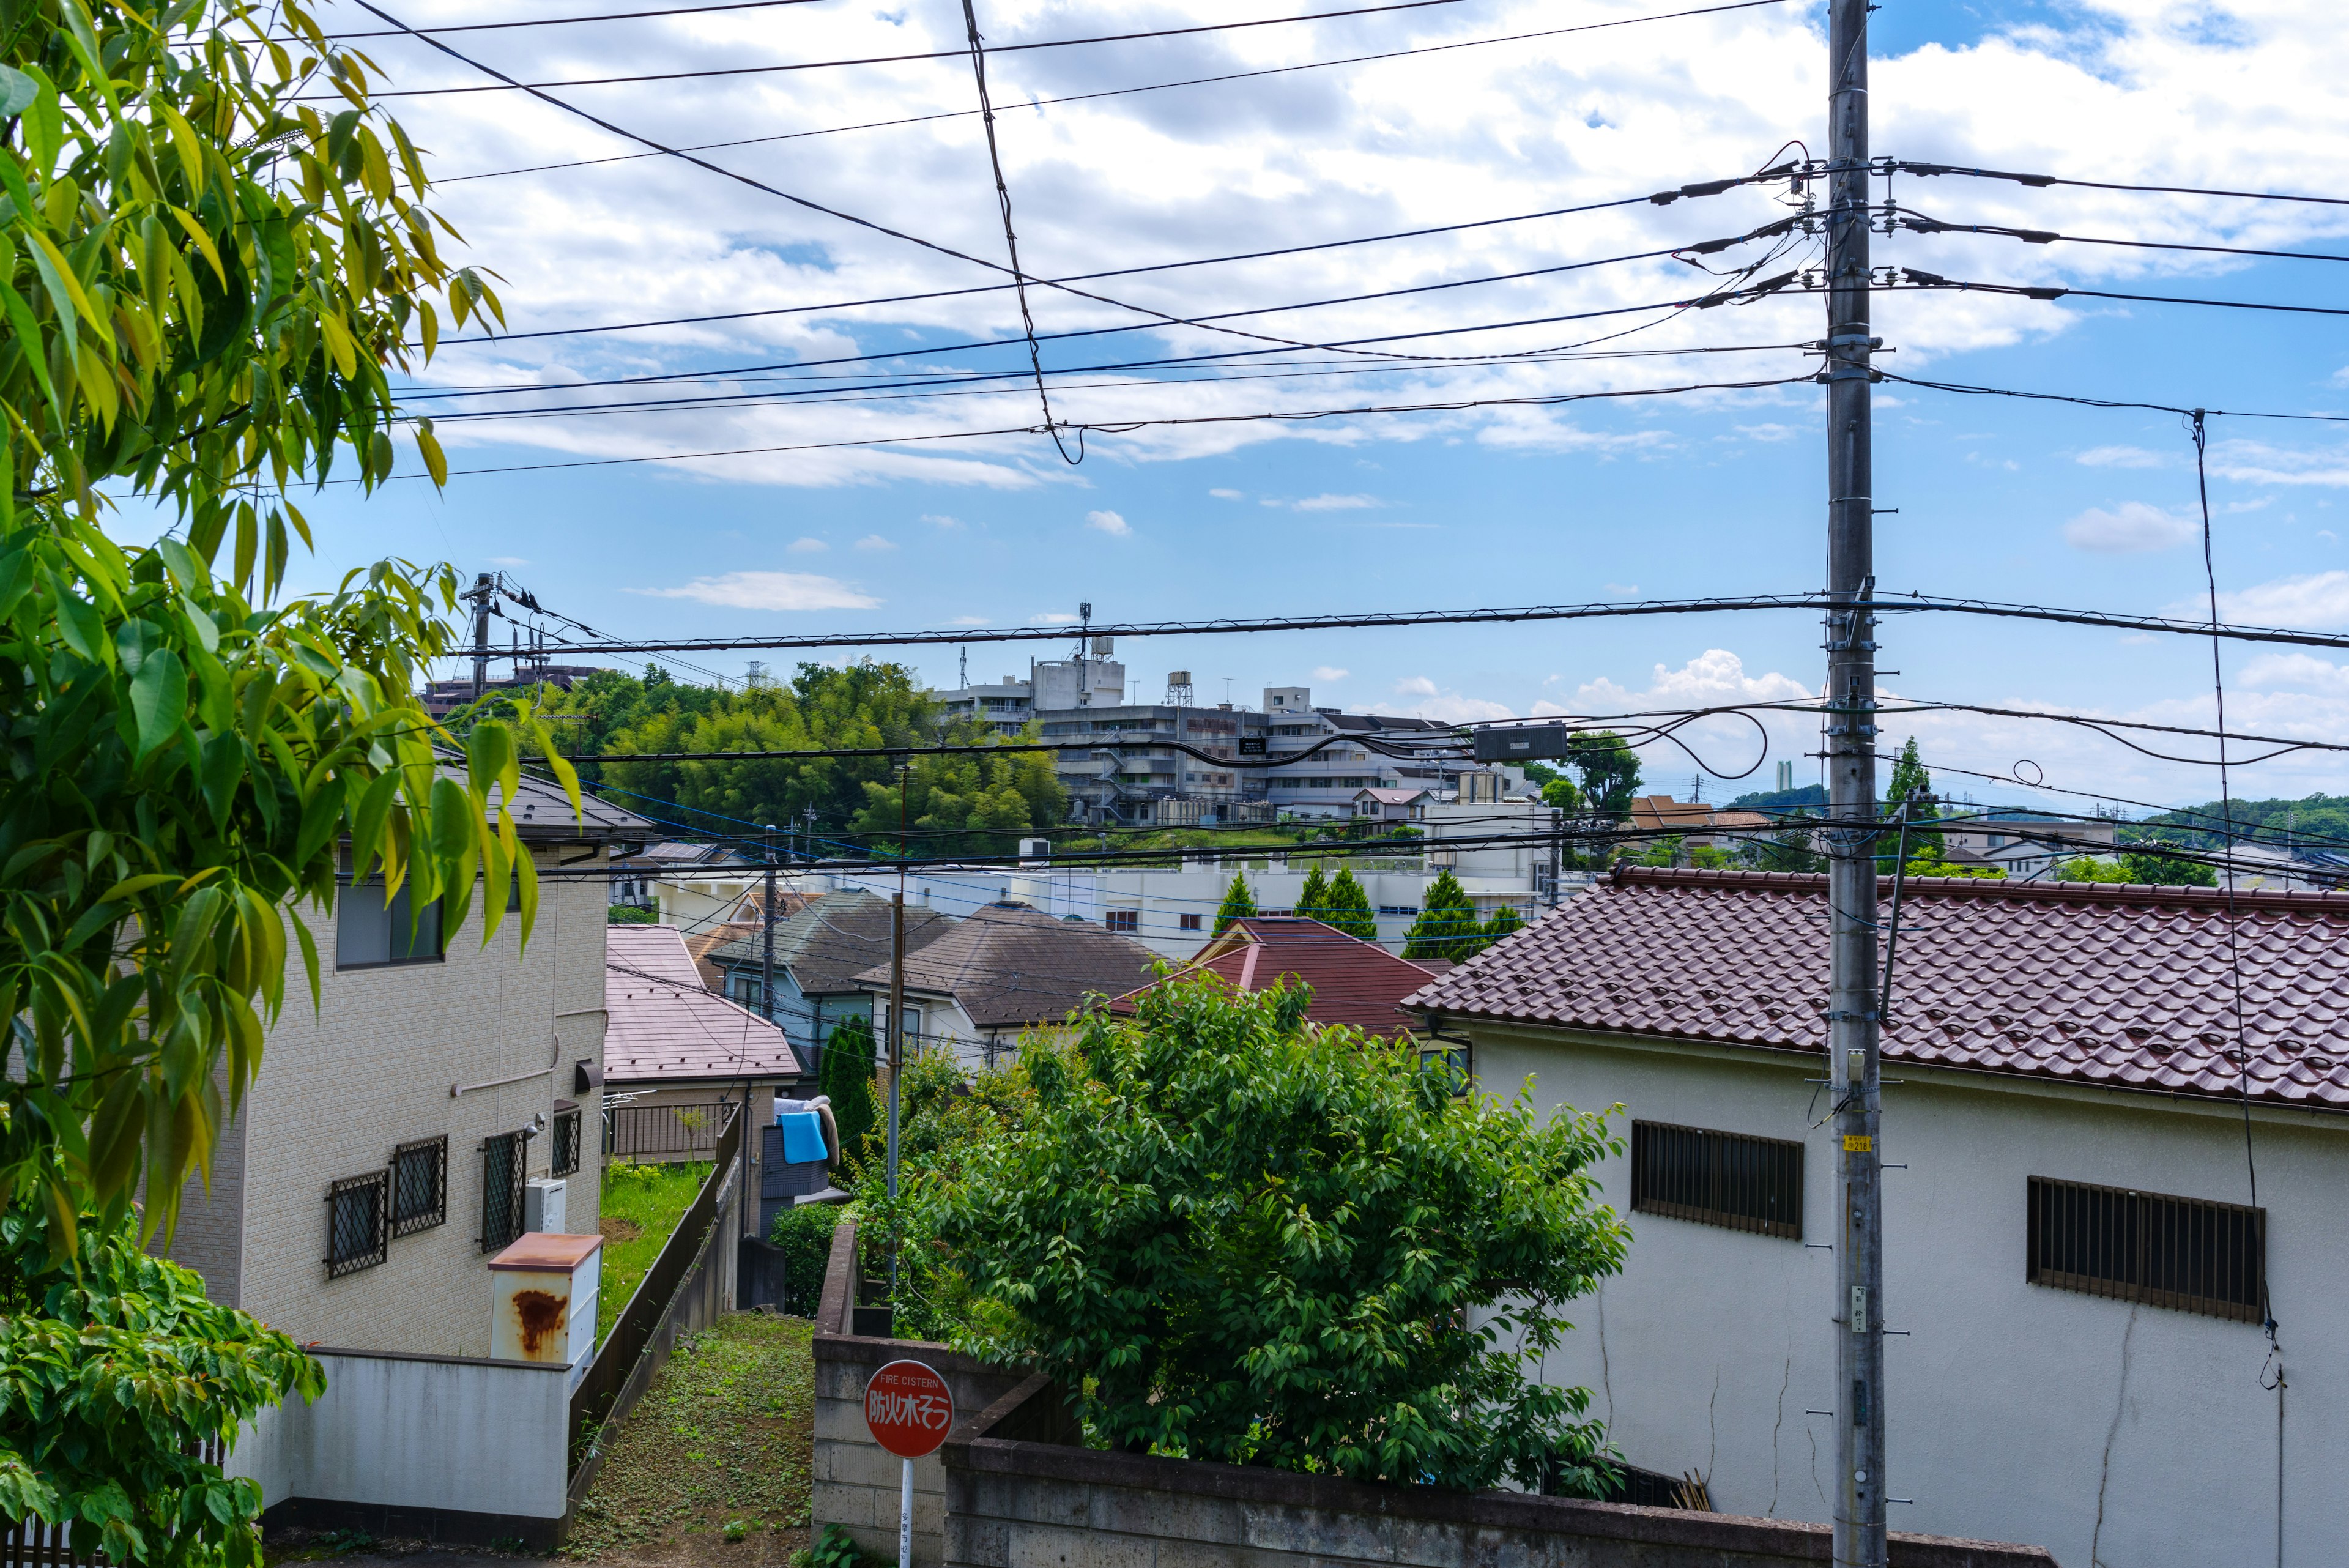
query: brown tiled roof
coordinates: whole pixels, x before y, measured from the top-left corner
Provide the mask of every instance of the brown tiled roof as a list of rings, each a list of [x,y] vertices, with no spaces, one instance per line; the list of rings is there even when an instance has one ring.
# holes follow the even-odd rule
[[[1257,917],[1239,919],[1204,947],[1191,965],[1168,977],[1168,982],[1210,971],[1242,992],[1269,989],[1286,978],[1299,980],[1313,988],[1308,1017],[1312,1023],[1353,1024],[1370,1034],[1392,1037],[1408,1031],[1409,1020],[1398,1008],[1402,999],[1426,985],[1433,971],[1313,919],[1293,918]],[[1113,1011],[1130,1013],[1145,986],[1112,1002]]]
[[[803,995],[830,996],[860,991],[859,974],[878,959],[885,963],[892,940],[891,901],[864,889],[853,888],[825,893],[809,901],[776,927],[774,954],[777,966],[786,970]],[[954,927],[954,918],[929,908],[908,905],[905,913],[905,942],[909,954],[927,945]],[[740,965],[764,960],[763,934],[752,930],[740,940],[720,944],[705,956],[716,962]]]
[[[2225,893],[2216,889],[1962,878],[1913,878],[1907,882],[1884,1052],[1888,1060],[2230,1099],[2240,1094]],[[1829,951],[1823,876],[1620,867],[1588,893],[1414,994],[1408,1006],[1444,1015],[1816,1053],[1824,1050]],[[2349,1106],[2349,894],[2238,892],[2235,897],[2252,1098],[2282,1104]],[[1890,878],[1879,880],[1879,919],[1889,919]]]
[[[605,1049],[605,1080],[612,1085],[644,1089],[664,1083],[747,1077],[756,1080],[798,1075],[803,1069],[779,1026],[705,989],[679,929],[666,926],[630,925],[607,927],[605,965],[607,1026]]]
[[[763,952],[763,936],[759,920],[763,908],[763,888],[754,888],[745,895],[740,913],[744,917],[699,930],[686,932],[685,940],[705,986],[713,991],[724,990],[723,971],[712,957],[718,949],[738,942],[750,943],[752,953]],[[806,895],[780,889],[776,898],[778,926],[810,904]]]
[[[975,1025],[987,1030],[1061,1021],[1092,994],[1119,997],[1146,980],[1155,955],[1139,942],[1088,922],[1063,921],[1023,903],[998,902],[978,909],[905,961],[907,989],[952,997]],[[866,989],[886,988],[891,976],[886,958],[856,977]]]

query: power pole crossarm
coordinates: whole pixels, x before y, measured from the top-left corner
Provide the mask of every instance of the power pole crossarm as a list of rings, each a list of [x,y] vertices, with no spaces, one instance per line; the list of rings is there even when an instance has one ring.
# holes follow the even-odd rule
[[[1837,1485],[1832,1492],[1835,1568],[1885,1568],[1887,1561],[1883,1352],[1880,1083],[1875,843],[1878,834],[1872,536],[1871,355],[1868,62],[1868,0],[1830,0],[1826,226],[1828,332],[1823,369],[1828,431],[1828,572],[1826,733],[1831,978],[1827,1045],[1835,1106],[1838,1279],[1831,1316],[1836,1335]]]

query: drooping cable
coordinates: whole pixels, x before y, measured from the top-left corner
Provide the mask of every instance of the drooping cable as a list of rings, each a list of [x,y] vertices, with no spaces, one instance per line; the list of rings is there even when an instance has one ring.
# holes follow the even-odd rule
[[[1072,457],[1057,427],[1040,360],[1040,350],[1027,291],[1027,278],[1020,265],[1011,203],[999,151],[996,121],[986,75],[986,47],[975,14],[975,0],[963,0],[969,55],[975,78],[987,145],[1023,332],[1046,431],[1065,462],[1073,467],[1082,462],[1083,439],[1081,431],[1077,454]]]
[[[1932,273],[1904,267],[1896,269],[1898,284],[1877,286],[1932,290],[1946,290],[2010,296],[2047,302],[2067,297],[2076,297],[2304,315],[2349,317],[2349,307],[2312,306],[2275,303],[2159,296],[2058,286],[2025,286],[1950,279]]]
[[[2349,199],[2286,193],[2074,180],[2045,174],[2009,171],[1899,160],[1885,160],[1884,172],[1897,171],[1922,176],[1956,175],[2006,181],[2033,187],[2063,186],[2146,193],[2168,193],[2333,205],[2349,205]]]

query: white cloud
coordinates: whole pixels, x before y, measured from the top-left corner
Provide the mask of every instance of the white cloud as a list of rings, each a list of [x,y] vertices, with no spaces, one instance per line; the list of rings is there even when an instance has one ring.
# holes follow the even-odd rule
[[[864,536],[855,542],[854,548],[870,552],[894,552],[899,547],[892,541],[876,534]]]
[[[2338,570],[2288,577],[2219,595],[2222,618],[2233,623],[2326,629],[2349,623],[2349,571]],[[2186,600],[2171,607],[2171,613],[2189,618],[2207,618],[2208,601]]]
[[[1768,443],[1788,441],[1806,432],[1790,425],[1774,422],[1764,422],[1750,425],[1741,424],[1734,427],[1737,432],[1752,441]]]
[[[1350,672],[1346,669],[1322,665],[1315,668],[1310,673],[1310,678],[1315,683],[1330,684],[1344,680]]]
[[[1132,536],[1132,527],[1121,514],[1114,511],[1098,510],[1086,513],[1085,526],[1116,537]]]
[[[1378,508],[1383,504],[1376,496],[1360,493],[1345,494],[1325,493],[1291,503],[1292,509],[1301,513],[1317,513]]]
[[[1620,584],[1609,582],[1603,585],[1603,591],[1610,597],[1623,598],[1636,597],[1640,592],[1639,586],[1635,584]]]
[[[2197,537],[2198,525],[2192,519],[2139,502],[2127,502],[2110,509],[2092,508],[2078,514],[2064,525],[2064,540],[2075,548],[2095,553],[2118,554],[2154,552],[2175,547]]]
[[[2349,667],[2337,665],[2304,652],[2265,653],[2248,661],[2236,675],[2234,684],[2244,691],[2261,691],[2281,688],[2312,691],[2337,696],[2349,697]]]
[[[2330,543],[2338,544],[2338,536],[2330,529],[2320,529],[2315,531],[2314,536],[2325,540]]]
[[[953,617],[948,619],[947,624],[953,626],[978,627],[990,624],[990,618],[982,615],[968,614]]]
[[[1432,679],[1423,676],[1403,679],[1395,683],[1394,690],[1398,694],[1406,695],[1435,696],[1441,690]]]
[[[1208,493],[1211,497],[1227,501],[1234,501],[1245,499],[1245,493],[1237,490],[1226,488],[1211,488]]]
[[[744,571],[701,578],[675,588],[639,588],[627,590],[651,597],[688,599],[706,604],[735,608],[798,611],[875,608],[882,601],[864,594],[833,578],[816,575],[762,571]]]
[[[519,567],[530,565],[529,561],[524,558],[510,556],[493,556],[488,558],[488,564],[503,567]]]
[[[793,540],[786,548],[790,553],[807,554],[828,552],[829,545],[821,539],[808,536],[802,536]]]
[[[922,514],[919,520],[944,529],[960,529],[966,525],[953,515],[936,514]]]
[[[2140,469],[2167,466],[2168,460],[2161,454],[2140,448],[2126,445],[2107,445],[2089,449],[2077,454],[2075,462],[2085,466]]]
[[[1062,612],[1048,612],[1031,617],[1031,624],[1049,626],[1080,625],[1078,615]]]

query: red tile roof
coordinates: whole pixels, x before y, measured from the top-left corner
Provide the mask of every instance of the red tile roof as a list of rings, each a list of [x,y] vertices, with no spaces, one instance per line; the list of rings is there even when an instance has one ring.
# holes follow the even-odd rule
[[[1888,1060],[2230,1099],[2240,1095],[2225,893],[2218,889],[1920,877],[1907,883],[1884,1053]],[[1621,867],[1590,891],[1413,995],[1411,1007],[1449,1016],[1821,1053],[1829,964],[1823,876]],[[2349,1106],[2349,894],[2236,893],[2251,1096],[2272,1104]],[[1879,918],[1889,918],[1890,878],[1879,885]]]
[[[681,931],[669,926],[623,925],[606,928],[605,988],[608,1022],[604,1053],[606,1085],[641,1089],[663,1084],[797,1076],[802,1070],[781,1027],[705,989]]]
[[[1410,1026],[1398,1003],[1428,982],[1434,972],[1315,920],[1297,918],[1255,917],[1238,920],[1203,948],[1193,964],[1167,978],[1172,981],[1212,971],[1242,992],[1265,990],[1292,977],[1310,986],[1313,993],[1307,1017],[1315,1023],[1352,1025],[1374,1035],[1397,1036]],[[1115,1000],[1112,1010],[1130,1013],[1143,989]]]

